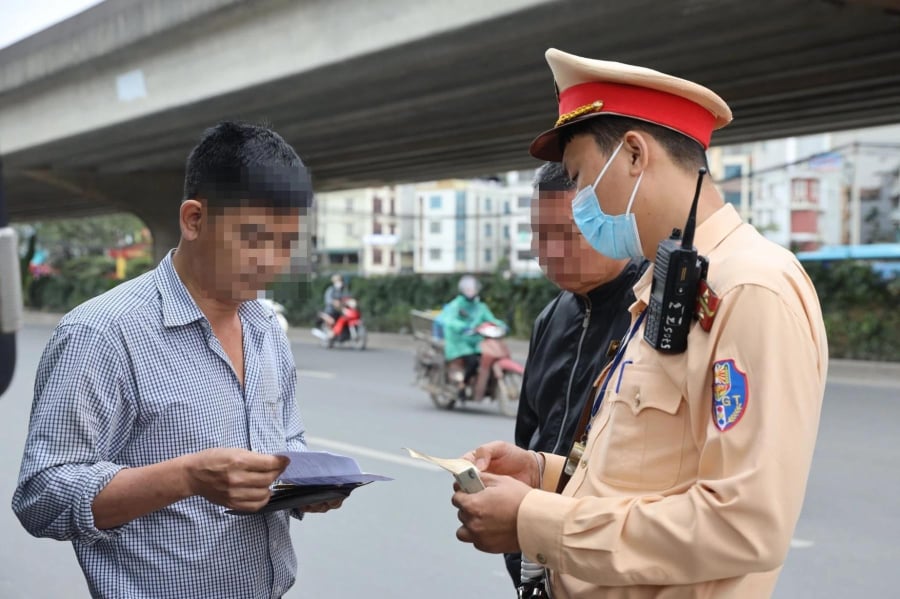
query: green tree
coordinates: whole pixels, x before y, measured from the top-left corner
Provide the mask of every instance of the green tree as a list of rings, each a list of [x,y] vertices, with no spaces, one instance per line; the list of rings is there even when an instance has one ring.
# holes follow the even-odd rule
[[[48,253],[48,262],[55,266],[60,262],[81,256],[94,255],[102,255],[107,249],[132,243],[140,238],[145,227],[142,221],[133,215],[124,213],[100,216],[40,221],[25,224],[19,229],[30,229],[37,235],[40,247]]]
[[[130,214],[121,213],[101,216],[43,221],[20,224],[17,228],[25,246],[22,257],[23,286],[24,296],[31,307],[48,310],[65,311],[113,287],[117,282],[114,278],[116,263],[104,254],[108,249],[130,244],[142,239],[147,229],[141,220]],[[28,266],[39,248],[46,253],[46,261],[57,274],[32,281]],[[132,278],[152,267],[149,260],[133,260],[128,266],[126,278]]]

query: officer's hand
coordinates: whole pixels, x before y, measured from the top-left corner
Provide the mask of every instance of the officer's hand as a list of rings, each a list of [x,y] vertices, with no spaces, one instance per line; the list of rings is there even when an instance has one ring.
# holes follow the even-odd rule
[[[261,509],[270,499],[270,486],[290,463],[288,457],[262,454],[238,448],[215,448],[184,456],[184,469],[187,487],[192,495],[199,495],[211,502],[235,510],[252,512]]]
[[[473,544],[479,550],[490,553],[512,553],[520,551],[517,533],[517,516],[520,504],[531,489],[528,485],[508,476],[498,476],[485,473],[482,478],[486,488],[482,491],[470,494],[458,490],[452,497],[452,504],[458,508],[458,518],[463,525],[457,530],[456,536],[460,541]]]
[[[539,467],[532,453],[507,442],[495,441],[479,447],[472,452],[468,453],[462,457],[475,464],[479,471],[493,474],[510,476],[530,486],[535,486],[540,479]]]

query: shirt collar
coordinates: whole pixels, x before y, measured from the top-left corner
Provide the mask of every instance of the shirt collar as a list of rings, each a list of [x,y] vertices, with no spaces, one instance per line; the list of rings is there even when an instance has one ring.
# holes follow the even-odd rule
[[[633,282],[637,274],[642,273],[648,263],[643,257],[639,259],[632,259],[615,278],[592,289],[582,296],[587,298],[593,306],[597,306],[611,299],[620,297],[623,292],[633,287]]]
[[[694,243],[700,255],[708,256],[724,239],[742,224],[742,219],[732,204],[726,203],[703,222],[697,226]],[[636,300],[629,309],[635,314],[643,310],[649,303],[654,268],[646,271],[633,288]]]
[[[206,322],[206,318],[188,291],[173,265],[172,258],[176,250],[172,250],[165,256],[156,269],[155,276],[157,288],[160,294],[162,307],[163,324],[167,327],[174,327],[183,326],[201,320]],[[248,301],[241,304],[239,311],[242,321],[259,328],[269,327],[269,321],[275,314],[256,301]]]
[[[160,294],[161,299],[163,322],[164,326],[169,327],[182,326],[206,318],[184,285],[173,265],[172,258],[176,250],[172,250],[165,256],[156,269],[155,275],[157,288]]]

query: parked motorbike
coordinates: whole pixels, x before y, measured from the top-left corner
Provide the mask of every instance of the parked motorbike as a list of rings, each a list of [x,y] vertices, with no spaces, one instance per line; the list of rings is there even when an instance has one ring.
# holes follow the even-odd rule
[[[323,311],[319,313],[319,319],[316,326],[311,329],[312,334],[318,338],[324,347],[331,348],[345,344],[361,351],[366,348],[367,340],[367,333],[357,300],[351,297],[345,297],[340,299],[339,315],[336,319],[333,315]]]
[[[519,395],[521,390],[524,367],[510,357],[510,351],[503,339],[507,333],[505,328],[489,322],[482,323],[473,332],[482,336],[481,353],[477,374],[469,379],[461,394],[458,380],[454,380],[444,355],[444,341],[433,336],[434,313],[412,311],[413,332],[418,344],[415,356],[415,383],[429,394],[435,406],[444,409],[453,409],[458,402],[479,402],[486,398],[496,401],[502,414],[514,417],[517,412]]]

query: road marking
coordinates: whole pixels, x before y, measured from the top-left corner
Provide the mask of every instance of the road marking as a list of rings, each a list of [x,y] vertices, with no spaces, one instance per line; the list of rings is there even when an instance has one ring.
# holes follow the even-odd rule
[[[812,547],[815,543],[811,540],[808,540],[793,538],[790,543],[791,548],[803,549]]]
[[[871,380],[853,377],[848,377],[832,376],[827,378],[827,383],[842,385],[846,386],[867,387],[890,389],[896,388],[900,390],[900,381],[896,381],[887,379],[875,378]]]
[[[394,454],[357,445],[316,437],[307,436],[306,439],[309,445],[333,450],[339,452],[352,454],[380,460],[415,468],[433,471],[440,471],[441,469],[436,466],[423,461],[404,456],[399,454],[400,449],[398,447],[398,454]]]
[[[336,373],[332,372],[324,371],[307,370],[303,370],[297,369],[298,377],[314,378],[323,379],[332,379],[336,378]]]

